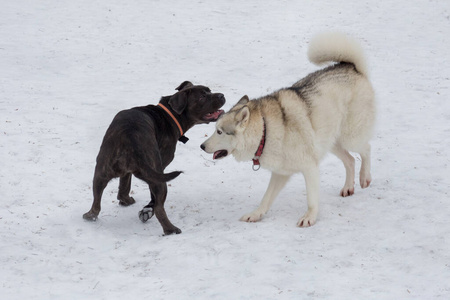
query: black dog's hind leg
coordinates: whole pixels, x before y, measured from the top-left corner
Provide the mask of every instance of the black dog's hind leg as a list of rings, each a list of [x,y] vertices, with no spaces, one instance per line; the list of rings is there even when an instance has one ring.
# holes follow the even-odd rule
[[[119,189],[117,199],[119,200],[119,204],[123,206],[127,206],[131,205],[135,203],[135,200],[131,197],[129,195],[131,188],[131,179],[132,175],[133,174],[129,173],[125,175],[121,177],[120,176]]]
[[[96,220],[101,209],[101,200],[103,192],[105,188],[110,180],[110,179],[99,176],[96,174],[94,175],[93,186],[93,194],[94,198],[92,206],[89,212],[85,213],[83,216],[83,218],[90,221],[94,221]]]

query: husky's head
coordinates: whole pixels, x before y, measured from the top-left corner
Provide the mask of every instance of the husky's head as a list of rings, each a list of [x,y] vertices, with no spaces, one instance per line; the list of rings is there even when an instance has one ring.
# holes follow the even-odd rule
[[[237,159],[235,151],[240,150],[243,146],[241,142],[242,140],[243,134],[249,122],[250,114],[249,106],[245,105],[249,102],[248,96],[244,96],[231,110],[220,117],[216,123],[216,129],[212,136],[203,143],[200,147],[207,153],[213,153],[213,159],[217,159],[224,158],[230,154],[234,154]]]

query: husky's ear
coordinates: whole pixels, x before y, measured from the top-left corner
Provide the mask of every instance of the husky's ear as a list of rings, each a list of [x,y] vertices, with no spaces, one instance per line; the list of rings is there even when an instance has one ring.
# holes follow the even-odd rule
[[[187,104],[188,94],[187,96],[188,91],[181,91],[183,92],[179,92],[170,97],[168,103],[173,110],[178,114],[181,114],[184,110],[186,108]]]
[[[249,101],[249,97],[246,95],[245,95],[238,101],[237,105],[244,105],[248,103]]]
[[[235,120],[237,124],[238,127],[243,129],[244,128],[247,126],[250,115],[250,112],[248,106],[244,106],[237,112],[235,116]]]
[[[186,88],[192,87],[194,85],[189,81],[185,81],[179,85],[176,89],[176,90],[180,91]]]

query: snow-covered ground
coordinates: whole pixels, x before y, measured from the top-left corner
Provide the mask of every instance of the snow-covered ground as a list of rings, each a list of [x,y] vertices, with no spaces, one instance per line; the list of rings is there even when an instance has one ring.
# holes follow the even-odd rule
[[[100,0],[60,1],[2,0],[0,11],[0,292],[2,299],[436,299],[450,299],[450,171],[450,5],[448,1],[334,1],[138,1]],[[104,192],[102,210],[96,223],[86,222],[81,217],[92,204],[91,185],[96,157],[104,132],[115,114],[122,109],[158,102],[160,96],[172,94],[176,86],[185,80],[209,86],[213,91],[225,93],[228,110],[244,93],[254,98],[291,84],[317,68],[307,61],[306,50],[311,36],[325,30],[340,30],[358,39],[366,51],[379,106],[378,126],[373,141],[373,185],[364,191],[357,186],[355,195],[347,198],[338,197],[345,173],[340,161],[330,154],[321,164],[321,208],[318,223],[308,229],[296,228],[296,222],[306,209],[305,187],[302,175],[295,175],[260,223],[244,223],[237,220],[258,205],[269,180],[269,171],[252,172],[251,163],[236,163],[232,157],[216,162],[198,147],[214,129],[214,124],[196,126],[188,132],[189,142],[178,146],[175,160],[166,171],[181,170],[185,173],[170,183],[166,210],[172,222],[183,230],[181,235],[163,236],[161,227],[155,218],[144,224],[137,218],[138,211],[150,200],[148,186],[137,180],[132,182],[132,193],[138,203],[128,208],[119,207],[116,197],[118,180],[112,181]]]

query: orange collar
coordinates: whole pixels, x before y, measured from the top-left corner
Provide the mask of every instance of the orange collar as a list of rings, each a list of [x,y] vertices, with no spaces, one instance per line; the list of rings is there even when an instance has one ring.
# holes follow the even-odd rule
[[[184,133],[180,124],[173,114],[171,113],[169,109],[162,104],[160,103],[158,103],[158,107],[159,106],[165,110],[169,115],[175,123],[177,126],[180,132],[180,135],[183,136],[184,134]]]

